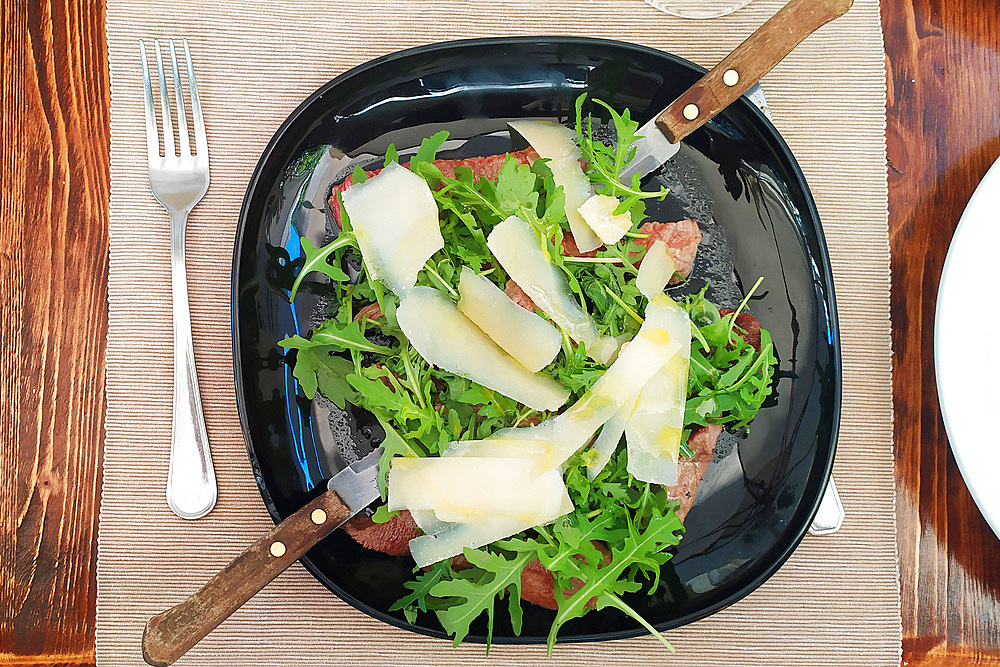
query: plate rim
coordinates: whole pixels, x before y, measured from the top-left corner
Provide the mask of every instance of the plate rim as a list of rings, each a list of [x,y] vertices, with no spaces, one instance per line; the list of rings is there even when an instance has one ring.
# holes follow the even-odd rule
[[[515,36],[475,38],[434,42],[387,53],[352,67],[326,82],[305,98],[275,130],[253,170],[241,205],[233,247],[233,276],[231,294],[231,328],[236,399],[240,425],[256,484],[270,516],[276,524],[283,520],[270,493],[265,485],[247,424],[239,336],[238,308],[240,277],[240,249],[243,245],[249,207],[260,179],[261,171],[293,123],[314,103],[331,89],[352,77],[394,61],[454,49],[505,45],[553,43],[608,47],[663,58],[702,74],[707,73],[707,69],[689,60],[666,51],[622,40],[573,36],[543,35],[519,35]],[[832,470],[839,439],[843,395],[842,352],[834,280],[828,247],[817,205],[800,166],[784,139],[767,116],[744,95],[731,105],[741,105],[742,111],[753,116],[761,131],[767,134],[772,147],[790,167],[791,173],[803,193],[808,214],[815,222],[813,229],[819,249],[818,270],[826,288],[822,301],[826,306],[831,337],[830,343],[832,372],[836,380],[833,399],[829,452],[824,460],[816,459],[823,467],[821,489],[812,502],[802,524],[773,561],[743,587],[700,610],[669,621],[652,624],[659,631],[666,631],[693,623],[727,608],[756,590],[780,569],[803,540],[818,510]],[[443,631],[412,624],[376,609],[332,583],[306,553],[299,559],[309,573],[331,592],[364,614],[398,628],[426,636],[450,640],[451,636]],[[626,639],[650,634],[644,627],[638,626],[630,629],[558,637],[557,643],[575,643]],[[537,645],[547,641],[544,637],[495,636],[492,643],[512,645]],[[463,641],[469,643],[485,643],[485,637],[469,635]]]
[[[943,325],[942,304],[947,304],[949,293],[956,288],[952,286],[961,280],[964,267],[975,263],[963,263],[959,256],[971,244],[970,240],[978,230],[990,222],[982,212],[992,200],[1000,201],[1000,157],[998,157],[980,180],[965,207],[951,239],[940,276],[935,305],[934,328],[934,373],[939,408],[950,448],[965,484],[981,515],[1000,540],[1000,493],[995,487],[983,482],[977,471],[986,469],[976,449],[966,442],[971,439],[963,436],[958,437],[955,415],[949,416],[948,404],[954,402],[946,395],[951,391],[949,382],[942,379],[952,377],[949,373],[942,371],[953,345],[948,345],[947,328]]]

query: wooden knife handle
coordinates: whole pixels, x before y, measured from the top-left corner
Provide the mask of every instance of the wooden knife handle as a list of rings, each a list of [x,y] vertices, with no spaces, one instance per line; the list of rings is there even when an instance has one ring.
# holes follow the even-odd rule
[[[663,111],[657,119],[657,126],[671,142],[676,143],[698,128],[731,104],[756,83],[810,34],[825,24],[847,12],[853,4],[853,0],[791,0],[746,40]]]
[[[265,536],[257,541],[205,584],[201,589],[176,606],[150,619],[145,627],[142,639],[143,657],[148,664],[156,666],[170,665],[190,649],[271,581],[350,516],[350,510],[335,491],[328,490],[279,524]]]

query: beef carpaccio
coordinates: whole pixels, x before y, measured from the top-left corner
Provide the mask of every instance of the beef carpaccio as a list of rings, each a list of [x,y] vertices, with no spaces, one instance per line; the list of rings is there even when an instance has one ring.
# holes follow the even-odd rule
[[[679,501],[678,518],[684,520],[695,502],[699,485],[713,456],[723,426],[709,425],[696,428],[689,436],[687,444],[694,457],[682,458],[678,465],[678,482],[667,488],[669,497]],[[384,523],[376,523],[366,516],[356,517],[343,526],[350,536],[365,547],[395,556],[409,555],[409,540],[422,534],[408,511],[403,510]],[[648,247],[657,240],[665,243],[677,266],[677,274],[669,281],[674,284],[686,278],[693,269],[702,234],[695,220],[689,218],[671,222],[648,221],[639,227],[639,232],[649,236],[636,239],[637,243]],[[523,599],[549,609],[556,609],[554,576],[536,559],[527,565],[521,575],[521,595]],[[461,160],[435,160],[434,164],[447,176],[454,176],[456,167],[462,166],[470,169],[477,178],[495,179],[508,155],[502,154]],[[742,312],[735,320],[738,333],[759,351],[760,347],[760,324],[753,316]],[[513,280],[509,280],[504,291],[517,304],[529,311],[537,310],[535,305]],[[572,234],[566,230],[563,237],[563,255],[575,257],[596,257],[597,250],[581,253]],[[329,202],[334,219],[340,224],[340,206],[337,196],[353,184],[349,177],[332,189]],[[378,319],[383,315],[376,304],[372,304],[358,311],[356,318]],[[521,164],[531,164],[538,156],[531,148],[510,154]],[[451,564],[457,569],[469,567],[463,556],[456,556]],[[604,553],[610,558],[610,553],[601,545],[595,545]],[[380,170],[366,171],[369,177],[377,175]],[[563,593],[569,597],[576,589],[572,588]],[[720,314],[725,315],[734,311],[723,309]]]
[[[681,501],[676,514],[683,522],[695,501],[698,486],[714,454],[715,447],[722,430],[721,425],[702,426],[692,432],[687,444],[695,456],[691,459],[682,459],[678,465],[678,484],[667,488],[669,498]],[[348,534],[363,546],[394,556],[409,555],[409,541],[422,534],[408,511],[403,510],[384,523],[376,523],[366,516],[358,516],[347,522],[344,527]],[[521,598],[545,608],[555,609],[555,577],[536,559],[527,565],[521,576]],[[460,568],[463,564],[464,558],[459,555],[452,564]],[[569,596],[577,589],[572,588],[563,593]]]
[[[492,180],[496,179],[501,168],[509,155],[517,160],[518,164],[531,164],[538,158],[538,154],[531,148],[515,152],[456,160],[437,159],[432,162],[445,176],[454,178],[456,167],[465,167],[471,170],[475,178]],[[337,195],[347,190],[353,183],[353,175],[348,175],[342,182],[334,186],[328,201],[334,220],[340,226],[341,210]],[[378,174],[382,169],[365,170],[366,175],[370,178]],[[409,162],[402,165],[407,167]]]

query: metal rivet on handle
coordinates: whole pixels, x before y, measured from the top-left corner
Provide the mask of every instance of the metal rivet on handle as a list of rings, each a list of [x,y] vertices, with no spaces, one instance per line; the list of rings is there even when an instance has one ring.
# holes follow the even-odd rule
[[[279,541],[274,541],[270,546],[269,550],[272,556],[277,558],[283,556],[286,552],[286,548],[284,544]]]
[[[311,521],[316,525],[320,525],[324,523],[327,519],[327,515],[325,511],[318,508],[313,510],[310,516]]]
[[[729,69],[724,73],[723,78],[723,82],[728,86],[735,86],[739,80],[739,76],[738,72],[734,69]]]
[[[687,105],[683,108],[683,115],[687,120],[691,121],[695,120],[698,116],[700,112],[699,107],[695,104],[692,103]]]

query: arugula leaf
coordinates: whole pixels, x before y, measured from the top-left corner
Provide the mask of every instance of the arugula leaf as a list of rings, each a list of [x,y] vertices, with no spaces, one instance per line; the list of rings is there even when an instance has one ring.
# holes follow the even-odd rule
[[[396,148],[394,144],[391,142],[387,149],[383,165],[385,167],[392,163],[399,163],[399,156]]]
[[[351,179],[352,185],[363,183],[368,180],[369,177],[366,171],[358,164],[356,164],[352,171]],[[341,204],[341,209],[343,212],[342,202]]]
[[[498,206],[507,216],[519,214],[529,211],[536,217],[536,209],[538,202],[539,194],[536,189],[537,176],[528,165],[519,165],[516,159],[509,156],[504,162],[498,174],[497,182],[492,188],[492,193]]]
[[[689,301],[686,305],[691,322],[697,327],[704,327],[713,324],[721,319],[720,310],[704,296],[708,288],[707,284],[700,292],[689,298]]]
[[[427,598],[433,588],[450,570],[449,561],[445,560],[432,565],[429,571],[418,573],[415,581],[404,582],[403,586],[411,591],[411,592],[398,600],[389,607],[389,611],[403,610],[404,615],[408,622],[412,624],[416,621],[418,611],[427,611],[429,607]]]
[[[346,375],[354,369],[350,360],[332,354],[333,348],[323,346],[300,349],[297,351],[293,375],[299,382],[305,395],[311,399],[315,397],[317,389],[342,410],[347,402],[356,403],[358,395],[345,380]]]
[[[492,638],[495,600],[506,595],[510,596],[509,606],[515,634],[519,634],[521,627],[520,586],[522,570],[535,555],[531,550],[517,553],[509,560],[502,555],[483,550],[466,548],[463,553],[474,568],[456,573],[455,578],[438,582],[431,589],[430,594],[436,597],[452,597],[463,600],[435,613],[445,630],[454,636],[455,647],[468,635],[470,623],[483,613],[487,613],[487,647],[491,644]]]
[[[427,181],[432,190],[439,207],[459,207],[473,214],[479,219],[495,224],[507,216],[498,206],[493,191],[493,184],[484,178],[473,182],[471,170],[459,168],[456,171],[456,178],[445,177],[438,168],[430,163],[418,163],[414,166],[411,162],[411,169]]]
[[[556,374],[557,380],[576,394],[584,394],[604,373],[605,367],[589,358],[586,353],[585,347],[581,342],[574,346],[569,345],[563,356],[552,363],[550,367]]]
[[[297,350],[293,375],[299,382],[306,396],[312,399],[318,389],[343,410],[346,401],[357,402],[358,394],[345,379],[354,369],[353,363],[346,358],[335,356],[331,353],[352,350],[380,354],[392,354],[392,349],[369,342],[361,331],[359,323],[351,321],[346,325],[342,325],[332,318],[313,331],[309,339],[295,335],[278,342],[284,348]]]
[[[353,226],[349,215],[343,202],[342,192],[336,192],[336,198],[340,213],[340,224],[341,230],[338,236],[345,234],[354,234]],[[363,171],[361,171],[361,175],[367,180],[367,174]],[[357,256],[360,257],[360,249],[359,246]],[[357,166],[354,171],[358,171]],[[356,235],[355,238],[355,246],[356,244]]]
[[[299,350],[320,347],[325,347],[335,351],[339,351],[351,349],[366,352],[385,355],[393,353],[391,349],[384,346],[374,344],[364,337],[358,322],[351,322],[343,326],[335,320],[328,320],[314,330],[308,340],[296,334],[277,343],[286,348]]]
[[[418,436],[427,432],[428,428],[433,425],[433,417],[427,408],[420,408],[410,397],[409,393],[402,390],[392,390],[380,380],[388,371],[371,367],[364,368],[362,372],[380,379],[372,379],[363,375],[352,373],[346,377],[347,382],[361,394],[364,402],[364,407],[374,412],[392,415],[393,420],[404,424],[408,420],[415,420],[421,424],[413,433]]]
[[[761,328],[761,344],[759,353],[739,336],[732,336],[737,311],[720,317],[718,310],[704,297],[707,287],[689,297],[685,306],[692,321],[693,329],[688,395],[685,412],[685,425],[722,423],[735,427],[744,426],[753,419],[771,392],[776,359],[769,332]]]
[[[399,456],[419,456],[389,423],[389,421],[376,414],[376,418],[386,435],[380,445],[383,450],[378,463],[378,474],[377,481],[381,498],[384,502],[387,498],[387,491],[386,484],[392,458]]]
[[[312,399],[314,397],[318,387],[317,370],[320,358],[320,354],[314,349],[301,350],[297,353],[293,370],[293,375],[298,381],[306,397]]]
[[[499,418],[516,412],[518,404],[513,400],[491,389],[472,382],[470,388],[463,393],[455,400],[460,403],[478,407],[477,414],[488,418],[492,417]]]
[[[669,192],[666,187],[654,192],[641,191],[639,174],[634,174],[629,184],[620,181],[620,173],[635,155],[634,143],[638,141],[637,131],[640,125],[631,119],[628,108],[621,115],[602,100],[594,99],[596,103],[604,107],[610,115],[616,136],[615,145],[610,147],[594,137],[592,116],[587,115],[586,132],[584,128],[583,106],[587,96],[584,92],[575,102],[577,139],[588,166],[587,171],[599,194],[621,197],[622,201],[614,212],[615,216],[629,211],[635,225],[640,224],[645,216],[644,199],[656,198],[662,201]]]
[[[540,220],[547,237],[553,238],[557,229],[561,227],[564,222],[568,225],[565,210],[565,193],[562,186],[557,186],[552,172],[548,165],[548,159],[538,159],[531,166],[531,171],[541,179],[541,186],[540,191],[543,195],[539,201],[539,210]]]
[[[423,162],[428,163],[432,162],[436,157],[437,152],[448,138],[450,133],[446,130],[442,130],[429,137],[423,139],[417,152],[411,160],[410,165],[411,171],[415,164]]]
[[[566,570],[584,582],[581,588],[568,597],[556,595],[558,609],[548,636],[548,654],[551,655],[559,629],[568,621],[584,614],[589,600],[596,595],[599,606],[614,606],[624,611],[626,606],[617,595],[634,590],[627,580],[618,579],[630,565],[654,558],[656,553],[665,562],[671,555],[660,553],[666,548],[677,544],[680,538],[676,533],[684,528],[675,513],[671,512],[665,515],[653,514],[643,530],[629,521],[628,536],[620,547],[612,548],[612,559],[610,564],[605,565],[603,560],[594,562],[572,558],[565,559],[554,566],[559,573]],[[665,639],[654,629],[653,633],[665,643]]]
[[[554,526],[553,535],[559,538],[556,547],[544,547],[538,550],[538,556],[541,564],[554,573],[576,576],[583,574],[581,567],[583,563],[577,556],[582,556],[585,561],[603,568],[604,556],[592,542],[615,543],[628,536],[626,528],[618,523],[618,517],[609,513],[602,513],[591,521],[585,513],[578,511]]]
[[[389,511],[386,504],[382,504],[377,507],[371,518],[374,523],[385,523],[400,515],[400,511]]]
[[[306,275],[313,272],[320,272],[339,282],[345,282],[349,280],[347,274],[343,272],[341,268],[328,262],[328,258],[338,249],[349,247],[357,248],[357,242],[355,236],[351,233],[342,231],[340,235],[328,244],[318,249],[305,237],[300,237],[300,242],[303,252],[303,264],[294,281],[289,294],[289,301],[293,301],[302,282]]]

